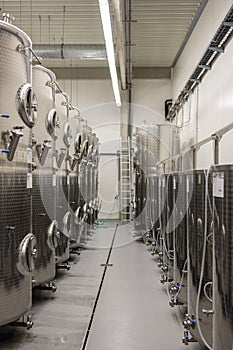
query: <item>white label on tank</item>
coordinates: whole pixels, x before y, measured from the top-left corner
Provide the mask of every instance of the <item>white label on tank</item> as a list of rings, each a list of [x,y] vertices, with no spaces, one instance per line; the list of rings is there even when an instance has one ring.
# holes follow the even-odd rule
[[[32,173],[28,173],[27,176],[27,189],[31,189],[32,187]]]
[[[55,187],[56,185],[56,174],[53,174],[52,181],[52,186]]]
[[[71,184],[70,183],[70,178],[68,174],[67,179],[67,185]]]
[[[162,187],[165,188],[165,178],[163,178],[162,181]]]
[[[214,172],[213,175],[213,196],[215,197],[224,198],[224,173],[222,172]]]
[[[27,148],[27,162],[28,164],[32,164],[32,149],[31,148]]]
[[[187,177],[186,186],[186,192],[189,193],[189,179]]]
[[[57,169],[57,161],[55,156],[53,156],[53,169]]]
[[[174,177],[173,182],[173,189],[176,190],[176,179]]]

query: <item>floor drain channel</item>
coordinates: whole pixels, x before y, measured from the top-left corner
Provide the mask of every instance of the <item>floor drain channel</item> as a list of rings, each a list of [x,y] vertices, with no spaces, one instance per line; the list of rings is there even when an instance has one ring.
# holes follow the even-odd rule
[[[95,301],[91,316],[88,326],[83,342],[82,346],[80,350],[85,350],[86,348],[87,342],[90,334],[91,328],[93,321],[96,309],[100,295],[102,288],[105,276],[107,269],[109,266],[113,266],[113,264],[109,264],[109,262],[115,239],[118,227],[118,225],[117,223],[115,230],[112,240],[108,255],[107,259],[105,264],[101,264],[101,266],[104,266],[104,269],[97,295]]]

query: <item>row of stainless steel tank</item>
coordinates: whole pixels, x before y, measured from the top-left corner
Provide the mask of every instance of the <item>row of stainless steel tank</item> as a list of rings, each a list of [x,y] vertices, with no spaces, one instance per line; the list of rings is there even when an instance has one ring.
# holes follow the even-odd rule
[[[38,287],[55,291],[56,287],[53,282],[57,268],[70,268],[67,263],[71,249],[74,251],[86,237],[97,219],[99,207],[98,194],[98,137],[81,117],[79,111],[73,108],[68,96],[60,89],[53,72],[40,65],[32,65],[32,44],[30,39],[23,31],[11,24],[0,20],[0,41],[1,45],[0,60],[0,115],[1,121],[0,160],[1,164],[0,203],[0,240],[0,326],[14,322],[29,311],[32,303],[32,287]],[[29,328],[32,324],[30,314],[21,323]]]
[[[183,172],[175,172],[163,173],[154,166],[154,173],[142,167],[138,157],[141,152],[137,149],[135,159],[136,176],[135,201],[139,205],[136,212],[136,229],[140,226],[140,233],[146,237],[145,242],[151,245],[151,253],[157,255],[158,266],[161,270],[161,283],[166,286],[170,307],[181,306],[185,310],[184,319],[184,332],[183,341],[186,345],[193,341],[198,341],[203,347],[216,350],[231,350],[233,345],[233,191],[233,165],[215,165],[206,170],[191,170]],[[144,142],[141,147],[139,143],[137,148],[144,148]]]

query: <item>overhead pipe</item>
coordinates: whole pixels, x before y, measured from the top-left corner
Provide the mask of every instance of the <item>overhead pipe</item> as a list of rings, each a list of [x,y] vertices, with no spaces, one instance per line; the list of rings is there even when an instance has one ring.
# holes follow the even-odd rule
[[[104,44],[66,44],[63,43],[59,44],[38,44],[33,46],[33,50],[35,51],[36,55],[42,58],[51,59],[91,59],[96,60],[101,59],[106,60],[107,56],[105,46]]]
[[[131,92],[132,86],[132,51],[131,49],[132,43],[131,39],[132,35],[131,31],[132,13],[132,0],[124,0],[125,23],[125,36],[126,58],[126,86],[128,93],[128,136],[131,136],[132,131],[131,128],[131,108],[132,96]]]

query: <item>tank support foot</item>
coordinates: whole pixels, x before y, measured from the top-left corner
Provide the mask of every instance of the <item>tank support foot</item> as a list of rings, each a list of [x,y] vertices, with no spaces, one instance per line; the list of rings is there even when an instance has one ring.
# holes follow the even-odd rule
[[[11,323],[10,322],[10,326],[19,327],[23,327],[27,329],[28,330],[30,330],[33,326],[32,316],[31,315],[27,316],[26,320],[25,321],[23,316],[22,321],[15,321]]]
[[[37,289],[44,291],[53,291],[51,292],[55,293],[57,289],[57,286],[55,282],[53,281],[49,283],[47,283],[43,285],[38,286]]]
[[[56,265],[56,269],[64,269],[68,271],[69,271],[71,267],[69,263],[70,262],[65,262],[59,265]]]

